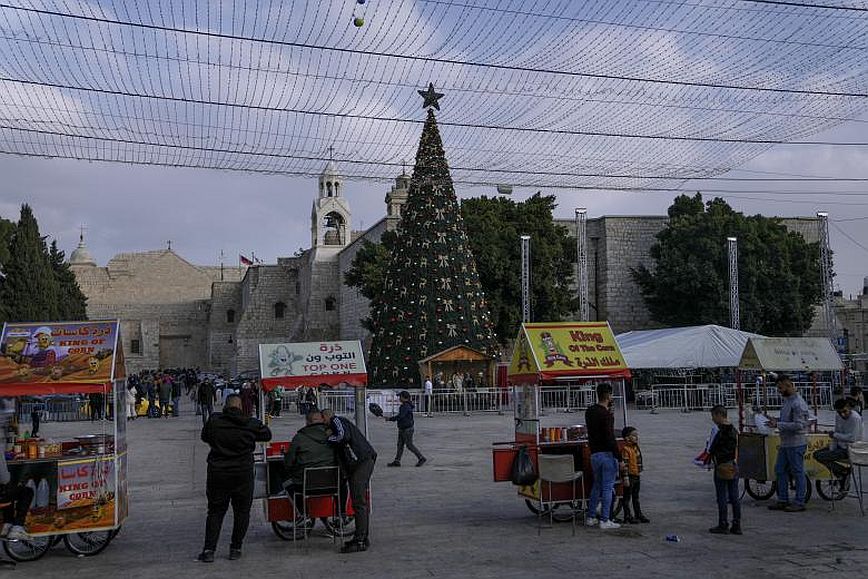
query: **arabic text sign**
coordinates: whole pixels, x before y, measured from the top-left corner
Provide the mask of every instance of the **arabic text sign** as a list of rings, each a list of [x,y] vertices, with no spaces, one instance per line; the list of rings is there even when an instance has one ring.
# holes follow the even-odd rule
[[[98,321],[92,322],[7,324],[0,340],[0,384],[27,384],[52,382],[97,383],[101,384],[110,381],[114,357],[118,326],[117,321]]]
[[[114,482],[114,462],[110,460],[92,460],[86,460],[58,463],[57,507],[59,510],[90,505],[94,503],[99,496],[109,493],[113,494],[112,489]]]
[[[628,370],[613,334],[607,323],[567,323],[541,324],[524,324],[525,334],[539,370],[544,373],[551,372],[570,374],[607,374]]]
[[[335,341],[333,342],[313,342],[260,345],[260,366],[263,379],[283,377],[313,377],[317,376],[366,374],[366,369],[360,341]]]

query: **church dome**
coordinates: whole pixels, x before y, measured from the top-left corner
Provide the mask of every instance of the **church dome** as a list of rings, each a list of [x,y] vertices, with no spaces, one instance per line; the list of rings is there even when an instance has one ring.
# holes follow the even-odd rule
[[[95,261],[88,250],[83,239],[83,234],[82,234],[77,248],[71,253],[69,260],[69,265],[96,265]]]

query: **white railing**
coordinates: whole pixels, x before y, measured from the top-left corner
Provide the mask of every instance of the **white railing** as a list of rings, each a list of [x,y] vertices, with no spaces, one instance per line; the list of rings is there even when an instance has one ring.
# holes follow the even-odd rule
[[[654,409],[707,410],[719,404],[732,409],[738,405],[735,383],[707,383],[705,384],[666,384],[654,385],[650,389],[637,391],[635,398],[637,408]],[[831,382],[810,383],[800,382],[795,384],[797,391],[812,407],[816,404],[817,408],[831,408],[834,399]],[[754,405],[772,409],[781,407],[781,397],[774,385],[765,385],[758,388],[752,384],[744,384],[743,388],[745,405]]]
[[[21,424],[30,424],[32,411],[36,410],[40,412],[40,421],[45,422],[67,422],[89,420],[89,404],[87,398],[62,397],[64,398],[49,398],[42,401],[24,402],[19,405],[18,420]]]

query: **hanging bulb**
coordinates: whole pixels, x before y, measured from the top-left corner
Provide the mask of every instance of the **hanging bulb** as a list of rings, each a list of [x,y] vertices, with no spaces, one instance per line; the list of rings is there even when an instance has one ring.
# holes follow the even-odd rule
[[[366,2],[366,0],[357,0],[357,4],[362,5],[364,5]]]
[[[355,27],[360,28],[364,25],[364,18],[359,16],[354,16],[353,20],[353,24]]]

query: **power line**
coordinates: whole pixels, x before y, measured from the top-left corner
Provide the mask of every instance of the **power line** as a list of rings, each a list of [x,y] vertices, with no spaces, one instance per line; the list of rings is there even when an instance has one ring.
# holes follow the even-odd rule
[[[867,98],[868,92],[841,92],[739,85],[733,84],[670,80],[623,75],[581,72],[544,68],[537,68],[425,56],[414,56],[404,54],[320,45],[309,43],[269,39],[210,31],[196,30],[136,22],[33,8],[28,8],[0,3],[0,7],[20,11],[50,16],[165,32],[194,35],[217,39],[241,41],[346,54],[381,57],[402,60],[498,70],[583,78],[613,80],[677,86],[791,94],[856,98]]]
[[[777,5],[793,7],[802,7],[818,9],[840,10],[847,11],[851,11],[868,12],[868,8],[834,5],[819,4],[804,2],[796,2],[781,0],[740,0],[746,2],[761,4]]]
[[[851,236],[845,231],[840,227],[834,223],[832,223],[833,227],[842,235],[849,240],[858,247],[867,253],[868,253],[868,248],[860,242]]]

